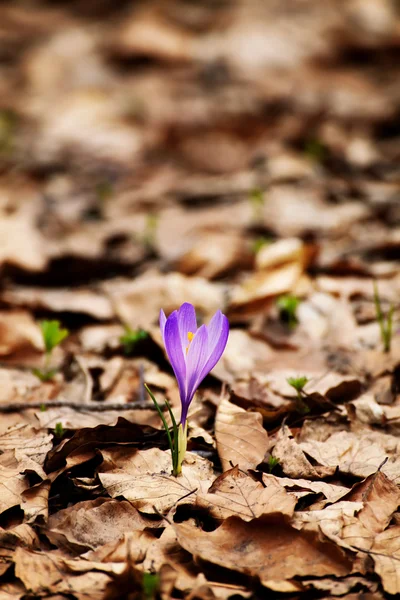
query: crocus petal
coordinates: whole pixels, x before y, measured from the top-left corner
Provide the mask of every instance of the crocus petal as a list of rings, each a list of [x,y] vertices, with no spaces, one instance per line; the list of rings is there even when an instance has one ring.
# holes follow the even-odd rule
[[[195,334],[197,329],[196,313],[193,305],[189,303],[185,303],[181,305],[178,311],[178,318],[180,337],[182,348],[184,353],[186,353],[186,349],[189,345],[188,332]]]
[[[213,318],[209,326],[209,355],[200,375],[200,379],[199,384],[214,367],[223,353],[227,343],[229,332],[229,322],[226,316],[220,313],[220,317],[217,318],[217,313]],[[214,346],[211,348],[210,338],[212,338]]]
[[[183,401],[186,397],[187,392],[186,387],[186,367],[185,356],[181,346],[177,311],[173,311],[166,321],[164,332],[164,341],[167,354],[175,374],[178,383],[181,400]]]
[[[164,344],[165,346],[165,341],[164,336],[165,326],[167,319],[163,310],[161,308],[159,318],[159,323],[162,336]]]
[[[187,403],[190,402],[197,388],[201,381],[200,376],[201,373],[207,360],[208,352],[208,334],[206,325],[202,325],[197,331],[190,345],[186,359],[187,377]]]

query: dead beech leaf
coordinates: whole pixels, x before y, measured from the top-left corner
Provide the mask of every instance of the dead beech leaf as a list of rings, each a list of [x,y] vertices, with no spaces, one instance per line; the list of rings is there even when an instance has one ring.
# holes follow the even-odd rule
[[[344,473],[348,473],[360,477],[366,477],[376,472],[385,460],[389,459],[382,467],[382,472],[395,482],[400,479],[400,460],[398,456],[398,439],[393,436],[377,432],[367,430],[355,433],[344,431],[334,433],[323,441],[312,440],[300,442],[299,447],[320,464],[331,469],[338,468]]]
[[[336,467],[330,467],[322,463],[322,467],[317,465],[315,466],[310,463],[301,447],[291,436],[289,428],[285,425],[279,431],[277,435],[277,439],[272,452],[273,457],[279,460],[279,463],[287,476],[296,478],[315,479],[320,479],[328,475],[333,475]]]
[[[231,308],[234,310],[261,299],[273,298],[279,295],[294,291],[295,286],[298,283],[303,272],[302,266],[297,263],[289,263],[270,271],[259,271],[252,275],[241,284],[234,289],[231,299]]]
[[[1,299],[6,303],[12,306],[17,306],[29,308],[36,310],[45,310],[57,313],[67,312],[86,314],[100,320],[112,319],[114,315],[114,311],[109,299],[104,295],[89,289],[81,288],[77,290],[66,289],[56,290],[42,288],[24,287],[15,287],[5,290],[1,295]]]
[[[395,512],[400,504],[400,490],[397,485],[393,482],[382,472],[378,471],[353,488],[347,498],[353,501],[363,501],[363,507],[357,516],[360,523],[374,535],[383,532],[389,524]]]
[[[191,590],[195,584],[197,575],[196,574],[192,557],[187,553],[183,549],[178,543],[176,531],[172,525],[167,525],[161,536],[157,539],[153,540],[148,549],[143,564],[143,570],[148,571],[153,570],[158,573],[162,574],[163,570],[170,569],[173,571],[169,573],[170,597],[173,587],[182,590]],[[164,571],[164,587],[166,584],[166,575]]]
[[[104,573],[100,573],[95,571],[84,573],[71,573],[71,562],[53,552],[41,552],[30,550],[23,548],[17,548],[14,557],[16,576],[21,579],[27,589],[42,595],[50,590],[54,593],[85,594],[94,600],[102,600],[105,588],[110,578]],[[91,565],[86,561],[87,568]]]
[[[215,421],[215,434],[217,445],[217,449],[224,471],[228,470],[232,466],[238,465],[240,469],[245,470],[256,467],[264,458],[268,445],[268,435],[262,424],[262,418],[260,414],[256,412],[247,412],[243,409],[232,404],[226,395],[221,400],[217,410]]]
[[[235,267],[241,266],[246,260],[246,248],[243,239],[236,233],[213,231],[203,231],[197,240],[193,241],[193,231],[190,237],[190,249],[185,252],[179,259],[177,264],[179,271],[187,275],[191,275],[195,274],[208,279],[212,279]]]
[[[13,310],[15,311],[0,312],[0,356],[7,356],[14,353],[22,351],[27,352],[27,351],[36,352],[41,351],[43,347],[42,337],[39,328],[37,324],[29,313],[23,311]]]
[[[375,565],[375,570],[381,579],[384,590],[390,594],[400,594],[400,526],[389,527],[389,528],[376,536],[373,543],[370,554],[374,561]]]
[[[287,490],[288,494],[293,496],[298,499],[313,494],[320,494],[324,495],[327,501],[334,503],[344,496],[349,492],[348,488],[340,485],[328,483],[323,481],[311,481],[304,479],[298,479],[286,477],[277,477],[271,474],[263,473],[263,481],[266,485],[272,480],[276,481]]]
[[[373,538],[372,534],[356,519],[356,514],[361,510],[363,506],[362,502],[339,501],[320,510],[300,511],[296,512],[292,520],[292,525],[297,529],[309,531],[313,531],[317,533],[321,531],[327,538],[338,545],[351,550],[355,548],[367,548],[371,545]]]
[[[224,294],[225,286],[219,283],[211,283],[202,277],[187,277],[175,272],[166,274],[150,271],[134,280],[115,282],[104,287],[112,302],[114,309],[122,321],[136,327],[140,326],[146,329],[149,326],[158,321],[160,306],[160,297],[162,306],[167,315],[185,302],[190,302],[207,318],[211,316],[224,305]]]
[[[57,512],[49,518],[46,534],[49,539],[58,546],[63,546],[67,549],[72,549],[81,551],[85,549],[95,549],[100,546],[115,542],[125,534],[133,530],[142,530],[146,527],[153,527],[157,522],[149,521],[142,517],[132,505],[125,501],[116,501],[103,498],[99,498],[95,500],[81,502],[73,506]]]
[[[264,342],[256,338],[246,331],[232,329],[230,332],[226,348],[219,362],[213,370],[213,374],[221,380],[233,384],[237,378],[241,378],[254,373],[254,371],[264,371],[268,363],[274,356],[273,350]]]
[[[0,465],[0,514],[11,507],[20,505],[22,501],[22,494],[29,486],[29,484],[26,477],[19,472],[19,468],[8,468]]]
[[[333,544],[320,542],[317,536],[310,532],[297,531],[284,523],[278,523],[265,517],[246,522],[236,517],[228,517],[218,529],[212,532],[204,532],[191,523],[173,524],[180,545],[194,556],[221,566],[253,576],[259,576],[262,582],[272,580],[280,581],[311,574],[321,576],[334,574],[340,576],[350,573],[351,564]]]
[[[145,557],[154,540],[154,536],[147,530],[142,531],[138,530],[124,533],[122,536],[115,540],[107,543],[85,553],[82,557],[98,564],[105,563],[124,564],[129,561],[136,563],[142,563]]]
[[[25,518],[25,522],[30,523],[34,523],[40,517],[43,522],[47,522],[48,516],[48,504],[51,482],[47,480],[45,480],[25,490],[22,494],[21,508],[24,512]]]
[[[111,497],[122,496],[128,500],[138,509],[146,513],[153,514],[159,512],[167,512],[181,501],[189,503],[194,502],[198,491],[208,488],[214,478],[212,465],[208,460],[187,452],[180,477],[174,477],[171,473],[171,461],[170,452],[155,448],[137,451],[117,448],[102,451],[104,460],[99,470],[99,478]]]
[[[288,495],[282,486],[275,480],[268,481],[265,487],[261,484],[239,470],[238,465],[218,476],[206,494],[199,494],[197,498],[197,504],[208,509],[215,518],[223,520],[230,516],[237,516],[244,520],[249,521],[262,515],[279,513],[290,517],[293,515],[296,499]]]
[[[3,459],[5,454],[12,454],[19,464],[20,470],[29,469],[36,471],[39,476],[44,479],[45,474],[42,468],[47,454],[52,448],[53,435],[44,431],[40,431],[31,425],[18,424],[10,428],[0,436],[0,449],[3,453]]]

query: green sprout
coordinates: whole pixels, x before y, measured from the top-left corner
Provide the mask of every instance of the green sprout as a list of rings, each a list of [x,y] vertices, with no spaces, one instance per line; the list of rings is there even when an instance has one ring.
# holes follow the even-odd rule
[[[279,458],[275,457],[274,457],[271,455],[270,454],[268,461],[268,471],[270,474],[279,463],[280,462]]]
[[[9,156],[12,152],[14,148],[14,141],[17,124],[17,115],[13,111],[8,109],[3,109],[5,110],[0,110],[0,156]]]
[[[295,389],[297,398],[297,403],[299,412],[304,413],[308,413],[310,409],[309,408],[304,399],[305,394],[304,389],[305,385],[307,384],[309,380],[306,376],[301,376],[296,378],[294,377],[289,377],[287,380],[288,384]]]
[[[158,403],[152,392],[145,383],[144,386],[149,394],[162,421],[167,437],[169,447],[171,452],[173,469],[172,470],[173,475],[176,476],[180,474],[179,465],[179,451],[178,428],[176,421],[169,403],[166,399],[164,400],[172,421],[172,436],[168,426],[166,420]]]
[[[254,254],[257,254],[261,249],[263,247],[271,244],[273,240],[270,238],[264,236],[260,236],[252,242],[251,249]]]
[[[159,586],[160,580],[158,575],[148,572],[144,572],[143,575],[142,584],[143,596],[143,600],[155,600],[156,596]]]
[[[69,334],[68,329],[60,327],[60,322],[56,320],[49,321],[45,320],[39,323],[45,348],[45,362],[44,369],[38,369],[36,368],[32,370],[33,374],[38,377],[42,381],[48,381],[52,379],[56,373],[58,369],[50,369],[51,356],[54,348],[60,344]]]
[[[40,412],[46,412],[47,410],[46,404],[42,403],[40,405]]]
[[[150,212],[146,215],[146,219],[144,231],[142,239],[143,243],[147,248],[151,249],[154,247],[159,220],[159,216],[154,213]]]
[[[124,351],[126,355],[132,354],[137,343],[143,340],[148,338],[148,333],[142,329],[133,330],[126,325],[124,334],[120,338],[120,342],[124,347]]]
[[[253,218],[256,223],[261,220],[263,215],[264,199],[264,191],[258,187],[253,189],[250,193],[249,200],[251,204],[253,213]]]
[[[326,158],[327,152],[326,146],[319,140],[316,138],[311,138],[305,142],[304,147],[304,152],[307,157],[316,162],[319,163],[323,162]]]
[[[382,310],[381,301],[376,281],[374,281],[374,300],[376,313],[376,317],[379,324],[382,343],[383,343],[384,352],[389,352],[391,347],[391,341],[393,330],[393,319],[394,307],[391,303],[389,310],[385,316]]]
[[[297,308],[300,302],[298,298],[292,295],[288,294],[279,297],[276,302],[276,304],[279,310],[279,314],[281,321],[287,323],[290,329],[294,329],[298,322],[297,315]]]
[[[112,196],[113,192],[113,187],[110,181],[104,180],[97,184],[96,189],[96,195],[100,203],[103,204]]]
[[[62,424],[61,422],[57,422],[54,429],[54,433],[56,437],[60,438],[62,437],[64,433],[64,429]]]

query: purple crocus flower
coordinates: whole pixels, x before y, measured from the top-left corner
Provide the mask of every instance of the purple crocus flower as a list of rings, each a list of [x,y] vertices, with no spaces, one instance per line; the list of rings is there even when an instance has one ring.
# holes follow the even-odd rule
[[[204,325],[197,327],[195,308],[189,303],[184,303],[179,309],[174,311],[166,318],[164,311],[160,310],[160,326],[166,351],[178,383],[182,407],[180,424],[185,428],[188,409],[191,401],[200,384],[206,376],[214,367],[220,358],[225,348],[229,332],[229,323],[227,317],[218,310],[213,317],[208,326]]]

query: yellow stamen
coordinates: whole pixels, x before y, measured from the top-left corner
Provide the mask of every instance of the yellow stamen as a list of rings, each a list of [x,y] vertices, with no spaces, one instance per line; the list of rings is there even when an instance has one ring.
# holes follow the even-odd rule
[[[193,333],[189,331],[187,334],[188,339],[189,343],[187,347],[186,348],[186,354],[188,353],[189,347],[192,340],[194,336],[194,333]]]

